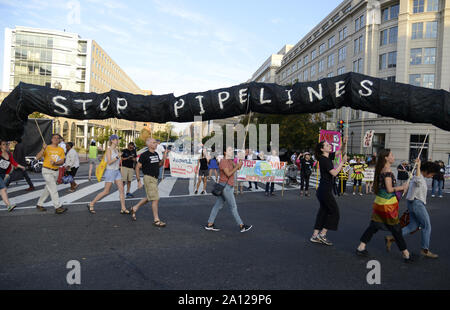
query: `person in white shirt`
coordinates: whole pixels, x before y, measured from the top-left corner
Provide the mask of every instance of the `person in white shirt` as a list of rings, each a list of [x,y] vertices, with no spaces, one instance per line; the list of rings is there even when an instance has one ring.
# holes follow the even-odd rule
[[[266,185],[265,195],[268,196],[273,196],[276,195],[272,192],[274,192],[274,187],[275,183],[273,182],[267,182]],[[266,161],[273,162],[280,162],[280,160],[278,154],[276,150],[272,150],[271,155],[267,156],[267,157]],[[270,186],[270,190],[269,192],[269,188]]]
[[[60,140],[61,142],[57,145],[60,147],[64,150],[64,153],[67,153],[67,149],[66,144],[64,138],[60,135],[59,134]]]
[[[78,153],[76,151],[73,147],[73,143],[69,141],[66,145],[68,152],[67,150],[66,158],[64,166],[65,166],[66,172],[67,175],[71,175],[74,179],[73,180],[70,184],[71,184],[71,189],[70,187],[69,192],[73,192],[77,189],[79,185],[75,183],[75,176],[80,165]]]
[[[165,148],[159,143],[161,143],[159,139],[157,139],[156,142],[157,142],[157,146],[155,152],[158,153],[159,158],[163,158],[163,153],[165,152]],[[163,174],[164,166],[165,163],[163,163],[163,165],[158,169],[160,169],[159,171],[158,182],[160,182],[162,178]]]
[[[415,176],[411,180],[406,197],[408,212],[409,210],[410,221],[408,225],[402,228],[402,235],[405,236],[410,234],[415,231],[420,227],[421,229],[421,255],[430,258],[438,258],[437,254],[431,252],[429,249],[431,234],[431,224],[429,215],[426,209],[427,184],[425,178],[432,178],[435,174],[439,172],[439,166],[437,163],[429,161],[421,164],[420,159],[416,159],[416,163],[417,167]],[[389,251],[390,245],[394,242],[392,236],[386,236],[386,245]]]

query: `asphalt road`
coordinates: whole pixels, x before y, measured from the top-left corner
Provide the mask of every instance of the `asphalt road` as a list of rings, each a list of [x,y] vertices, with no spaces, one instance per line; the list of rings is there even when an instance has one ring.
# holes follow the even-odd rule
[[[373,196],[347,196],[338,198],[341,214],[340,231],[328,233],[335,245],[331,247],[309,243],[318,206],[315,196],[299,198],[296,189],[268,199],[261,191],[237,196],[238,209],[245,223],[254,225],[248,233],[240,233],[226,205],[215,222],[222,230],[218,232],[210,232],[203,229],[215,200],[214,196],[169,197],[160,201],[160,217],[168,223],[166,228],[154,228],[151,208],[147,206],[139,209],[138,221],[132,222],[130,216],[119,214],[120,206],[118,202],[98,203],[96,215],[90,215],[83,204],[68,205],[69,211],[62,215],[56,215],[51,207],[47,213],[39,213],[33,209],[18,209],[11,213],[0,212],[0,289],[161,289],[165,290],[220,289],[258,290],[341,289],[348,290],[371,289],[420,289],[431,290],[450,289],[450,244],[447,239],[450,229],[448,222],[450,218],[449,197],[429,199],[428,206],[433,227],[431,249],[441,256],[435,260],[422,258],[413,265],[403,263],[397,247],[390,253],[385,252],[383,238],[386,232],[379,232],[373,239],[368,248],[373,257],[366,260],[355,256],[354,251],[361,235],[369,223]],[[377,259],[381,265],[381,285],[369,285],[365,279],[369,270],[366,265],[370,259]],[[81,285],[68,285],[65,278],[70,270],[65,267],[69,260],[78,260],[81,265]],[[417,254],[420,249],[420,232],[406,238],[409,248]],[[128,208],[136,201],[127,201]],[[401,202],[401,210],[405,209],[405,202]]]

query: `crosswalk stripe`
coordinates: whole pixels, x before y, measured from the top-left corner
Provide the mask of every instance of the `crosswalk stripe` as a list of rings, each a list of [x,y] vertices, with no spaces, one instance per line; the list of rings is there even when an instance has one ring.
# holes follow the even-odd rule
[[[108,195],[99,201],[105,202],[112,201],[119,201],[120,199],[119,190],[117,190],[112,193]],[[134,193],[138,188],[137,180],[133,180],[131,183],[130,189],[130,193]],[[126,194],[125,191],[126,190],[124,186],[124,194]],[[111,186],[115,186],[115,184],[114,184]]]
[[[94,192],[104,188],[105,182],[103,181],[98,183],[85,187],[74,192],[60,197],[60,200],[62,204],[69,204],[82,198]],[[81,184],[87,182],[87,180],[82,180],[77,184]],[[51,201],[47,203],[46,202],[45,206],[51,205]]]
[[[28,183],[27,185],[23,185],[15,187],[10,188],[9,187],[7,191],[8,193],[9,194],[22,190],[29,188],[29,187]],[[33,184],[34,187],[37,187],[45,184],[45,182],[38,182]]]
[[[177,180],[177,178],[173,177],[165,177],[158,186],[159,192],[159,196],[162,197],[170,197],[170,194]]]
[[[11,203],[22,203],[26,201],[38,198],[41,196],[44,190],[45,189],[40,189],[42,190],[33,191],[33,192],[11,198]],[[58,192],[62,190],[70,187],[70,184],[59,184],[61,185],[57,185],[57,190]],[[2,200],[0,203],[1,206],[5,206],[5,204]],[[86,182],[87,181],[81,181],[79,184]],[[20,198],[20,202],[17,202],[18,198]]]

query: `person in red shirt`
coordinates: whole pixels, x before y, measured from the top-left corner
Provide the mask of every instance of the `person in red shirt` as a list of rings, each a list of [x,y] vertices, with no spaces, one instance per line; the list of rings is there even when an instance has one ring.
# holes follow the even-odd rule
[[[11,204],[8,198],[6,189],[6,185],[4,181],[6,176],[10,173],[13,167],[19,168],[25,171],[25,167],[17,163],[14,159],[12,155],[8,150],[9,142],[5,141],[0,141],[0,195],[5,203],[9,213],[17,206]]]

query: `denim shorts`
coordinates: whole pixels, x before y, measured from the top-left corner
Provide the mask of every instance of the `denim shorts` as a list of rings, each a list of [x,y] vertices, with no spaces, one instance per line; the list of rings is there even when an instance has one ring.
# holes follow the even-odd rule
[[[106,169],[104,173],[104,178],[106,183],[107,182],[115,183],[116,180],[122,180],[121,170]]]
[[[0,190],[4,188],[6,188],[5,182],[4,181],[5,175],[1,174],[0,177]]]

